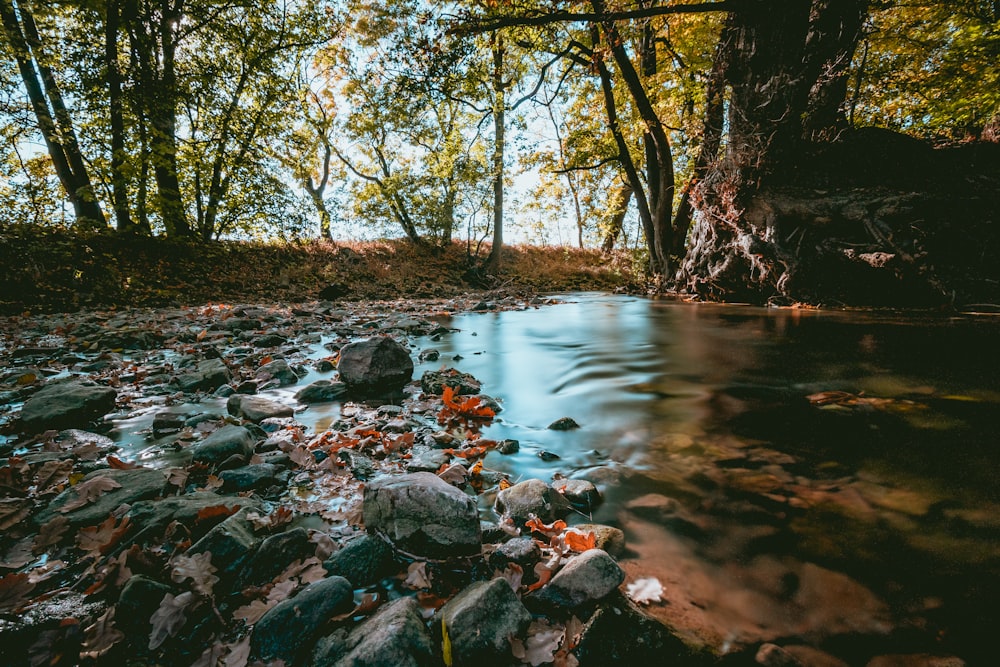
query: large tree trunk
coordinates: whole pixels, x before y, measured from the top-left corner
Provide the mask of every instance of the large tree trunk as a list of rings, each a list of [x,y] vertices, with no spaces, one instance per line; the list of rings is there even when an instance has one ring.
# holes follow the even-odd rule
[[[493,110],[495,135],[493,159],[494,185],[493,230],[491,250],[483,267],[489,272],[497,272],[501,263],[503,240],[504,204],[504,163],[505,141],[505,84],[503,78],[504,43],[501,35],[493,34],[493,69],[492,80],[494,99]]]
[[[77,225],[82,228],[102,230],[107,227],[106,219],[97,199],[80,149],[69,113],[51,68],[46,65],[40,36],[32,16],[25,6],[15,7],[13,0],[0,0],[0,20],[6,41],[10,44],[25,88],[56,173],[73,207]]]
[[[750,215],[759,194],[794,174],[796,166],[811,149],[810,139],[835,137],[843,125],[843,106],[846,95],[846,71],[856,46],[868,0],[744,0],[729,18],[719,40],[727,87],[730,92],[726,151],[706,166],[704,177],[691,193],[698,205],[687,254],[676,277],[678,287],[711,298],[732,298],[762,301],[774,296],[788,296],[788,282],[799,265],[794,237],[761,218]]]
[[[601,246],[602,251],[606,253],[613,251],[616,240],[622,233],[624,224],[624,220],[627,213],[629,204],[632,198],[634,190],[630,184],[626,183],[620,186],[614,193],[611,200],[611,217],[603,240]]]

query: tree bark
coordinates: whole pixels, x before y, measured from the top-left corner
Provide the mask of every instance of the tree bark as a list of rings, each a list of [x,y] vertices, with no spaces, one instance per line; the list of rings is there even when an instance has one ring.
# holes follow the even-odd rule
[[[624,220],[627,213],[629,204],[632,198],[634,191],[633,187],[628,183],[624,183],[620,187],[612,196],[611,202],[612,212],[612,216],[601,246],[602,251],[607,253],[612,251],[616,241],[623,231]]]
[[[127,160],[125,145],[125,128],[123,111],[122,76],[119,64],[119,49],[118,45],[122,16],[122,0],[107,0],[105,22],[105,62],[109,104],[109,115],[111,134],[111,173],[113,206],[117,228],[120,233],[136,233],[151,234],[151,229],[136,224],[131,217],[128,194],[129,179],[125,169]]]
[[[505,141],[505,84],[503,78],[504,43],[501,35],[494,33],[492,40],[493,61],[492,84],[494,98],[493,111],[495,135],[493,161],[494,183],[493,232],[491,249],[484,266],[486,270],[494,272],[499,269],[501,262],[503,240],[504,202],[504,163]]]

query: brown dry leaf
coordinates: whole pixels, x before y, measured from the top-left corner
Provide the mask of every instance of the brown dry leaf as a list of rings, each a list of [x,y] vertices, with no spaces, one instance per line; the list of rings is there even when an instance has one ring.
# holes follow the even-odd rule
[[[267,602],[271,604],[276,604],[283,601],[288,598],[298,585],[292,578],[275,584],[272,588],[267,597]]]
[[[249,635],[241,641],[235,644],[228,644],[229,652],[225,657],[223,661],[223,667],[246,667],[250,653],[250,637]]]
[[[176,596],[168,593],[164,597],[159,607],[150,619],[152,627],[148,649],[153,650],[161,646],[168,637],[173,636],[182,628],[186,620],[184,613],[197,599],[193,592],[188,591]]]
[[[213,645],[207,648],[190,667],[216,667],[220,658],[226,653],[226,645],[217,640]]]
[[[178,488],[182,488],[186,485],[189,474],[187,470],[179,468],[171,468],[166,471],[167,475],[167,483]]]
[[[562,645],[565,634],[565,628],[560,624],[554,624],[544,620],[535,620],[529,626],[523,646],[520,650],[521,655],[514,655],[533,667],[553,662]],[[512,643],[512,649],[516,651],[517,647]]]
[[[130,526],[130,519],[126,516],[119,523],[114,516],[110,516],[99,525],[82,528],[77,535],[77,546],[88,554],[105,554],[119,542]]]
[[[94,623],[85,629],[86,635],[82,647],[81,657],[95,659],[99,658],[108,652],[111,648],[125,637],[124,633],[114,628],[114,621],[115,607],[111,607],[102,615],[96,619]]]
[[[316,556],[322,561],[330,557],[337,550],[336,542],[328,534],[315,530],[310,533],[310,541],[316,544]]]
[[[31,582],[28,575],[24,573],[12,573],[0,578],[0,612],[12,612],[22,606],[27,599],[28,594],[34,589],[35,584]]]
[[[65,561],[59,560],[48,560],[42,565],[32,569],[28,572],[29,580],[32,584],[37,584],[51,577],[64,569],[67,565]]]
[[[403,585],[415,590],[425,589],[429,589],[431,586],[430,578],[426,571],[426,567],[427,563],[423,561],[415,561],[408,566],[408,574],[405,580],[403,581]]]
[[[84,506],[95,501],[104,493],[114,489],[121,488],[121,484],[109,477],[105,476],[98,476],[85,481],[81,482],[74,487],[78,497],[66,503],[60,510],[63,514]]]
[[[70,521],[65,517],[61,516],[57,516],[41,526],[38,535],[34,538],[33,546],[36,551],[42,551],[61,542],[70,526]]]
[[[69,476],[72,472],[74,465],[73,460],[65,460],[61,461],[49,461],[42,465],[36,473],[34,477],[34,483],[37,490],[35,495],[45,495],[59,491],[63,487],[69,482]]]
[[[262,618],[265,613],[273,607],[277,603],[270,603],[259,600],[255,600],[247,605],[237,608],[233,614],[233,618],[239,620],[243,620],[247,626],[252,626]]]
[[[139,467],[137,463],[123,460],[113,455],[107,455],[107,461],[110,467],[114,469],[123,469],[121,470],[134,469]]]
[[[0,561],[0,568],[7,569],[19,569],[35,560],[32,538],[26,537],[18,542],[10,548]]]
[[[299,581],[303,584],[315,583],[324,579],[329,575],[318,558],[310,558],[305,562],[316,561],[299,575]]]
[[[362,598],[361,602],[356,605],[353,609],[349,611],[330,618],[329,620],[333,622],[337,622],[361,615],[367,615],[373,612],[381,604],[381,600],[377,593],[365,593]]]
[[[523,574],[523,568],[519,565],[515,563],[509,563],[503,571],[496,571],[494,577],[499,577],[505,579],[512,588],[515,593],[518,592],[522,584]]]
[[[197,512],[196,522],[200,522],[219,517],[226,518],[236,513],[241,507],[237,505],[229,506],[223,504],[203,508]]]
[[[308,448],[302,445],[298,445],[293,449],[288,452],[289,458],[300,467],[309,469],[317,466],[317,462],[315,456],[310,452]]]
[[[33,504],[30,500],[16,499],[4,499],[0,501],[0,530],[7,530],[24,520],[31,512]]]
[[[192,588],[203,595],[211,596],[213,587],[220,579],[213,574],[218,570],[211,563],[212,554],[208,551],[188,556],[184,554],[175,556],[172,560],[171,579],[175,582],[180,583],[189,578],[192,580]]]
[[[215,475],[209,475],[203,487],[198,490],[203,491],[212,491],[221,488],[223,485],[223,480]]]

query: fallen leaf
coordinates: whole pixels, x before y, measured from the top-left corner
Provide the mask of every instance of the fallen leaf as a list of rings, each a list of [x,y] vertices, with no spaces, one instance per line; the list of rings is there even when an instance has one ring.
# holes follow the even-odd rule
[[[7,530],[24,520],[31,512],[33,504],[30,500],[14,499],[4,499],[0,501],[0,530]]]
[[[220,517],[228,517],[239,511],[240,505],[227,506],[223,504],[203,508],[199,510],[196,516],[196,523]]]
[[[227,645],[229,652],[225,657],[223,661],[223,667],[246,667],[250,654],[250,636],[248,635],[241,641],[237,643]]]
[[[138,467],[138,463],[125,461],[113,455],[107,455],[107,461],[110,467],[116,469],[128,470],[129,469],[134,469]]]
[[[189,556],[185,554],[175,556],[172,560],[171,579],[175,582],[180,583],[191,578],[193,590],[206,596],[211,596],[213,587],[220,579],[213,574],[218,570],[211,563],[212,554],[206,551]]]
[[[567,528],[566,522],[562,520],[557,520],[550,524],[545,524],[536,517],[532,516],[525,524],[528,529],[534,531],[549,535],[559,534]]]
[[[503,571],[497,571],[494,578],[499,577],[505,579],[509,584],[515,593],[518,592],[521,586],[524,572],[522,567],[515,563],[509,563]]]
[[[217,640],[213,645],[205,649],[196,661],[190,667],[216,667],[219,660],[226,652],[226,646]]]
[[[180,488],[182,488],[186,485],[189,474],[188,471],[180,468],[171,468],[166,471],[167,475],[167,484]]]
[[[31,537],[26,537],[15,544],[5,553],[0,563],[0,568],[16,570],[30,563],[37,558],[34,554],[33,541]]]
[[[52,519],[41,526],[39,530],[39,534],[34,539],[33,546],[36,551],[42,551],[61,542],[66,533],[70,527],[70,521],[65,517],[61,516],[57,516]]]
[[[83,527],[77,535],[77,546],[82,550],[90,554],[100,553],[105,554],[119,542],[130,526],[130,519],[126,516],[119,523],[114,516],[109,516],[105,521],[96,526]]]
[[[9,612],[14,611],[23,605],[26,600],[28,595],[34,588],[35,584],[31,582],[28,575],[24,573],[12,573],[0,578],[0,612]]]
[[[403,585],[415,590],[430,588],[431,584],[430,579],[426,571],[426,562],[422,561],[415,561],[409,565],[407,578],[403,581]]]
[[[270,603],[260,600],[254,600],[248,604],[240,607],[235,610],[233,614],[233,618],[239,620],[243,620],[247,626],[252,626],[260,620],[266,612],[270,610],[277,603]]]
[[[150,619],[152,627],[148,649],[153,650],[161,646],[168,637],[176,635],[186,621],[185,612],[196,600],[195,594],[189,590],[176,596],[168,593],[164,597],[159,607]]]
[[[74,487],[77,497],[64,505],[59,511],[65,513],[75,510],[97,500],[104,493],[121,487],[121,484],[109,477],[105,476],[98,476],[85,481],[81,482]]]
[[[570,530],[565,533],[564,540],[567,546],[574,551],[581,552],[596,548],[596,539],[593,532],[589,532],[585,534],[577,531]]]
[[[62,461],[48,461],[39,468],[35,475],[34,482],[37,490],[35,495],[45,495],[59,490],[69,482],[69,476],[72,472],[74,466],[74,462],[70,460],[64,460]]]
[[[559,650],[565,635],[565,629],[557,624],[552,624],[544,620],[535,620],[529,626],[524,644],[524,655],[521,659],[534,667],[553,662],[555,655]]]
[[[646,605],[652,602],[661,602],[664,590],[659,580],[653,577],[639,578],[626,586],[626,595],[633,601],[638,604]]]
[[[85,629],[85,638],[82,645],[81,658],[97,659],[104,655],[116,644],[125,638],[125,634],[114,627],[114,616],[116,608],[112,606],[92,624]]]

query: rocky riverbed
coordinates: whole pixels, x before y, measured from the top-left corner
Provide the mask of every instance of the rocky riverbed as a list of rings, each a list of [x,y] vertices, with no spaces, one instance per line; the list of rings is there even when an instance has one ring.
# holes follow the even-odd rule
[[[502,418],[503,400],[435,348],[435,341],[452,333],[443,314],[544,307],[547,299],[492,294],[446,300],[353,303],[315,302],[290,306],[228,305],[8,318],[0,324],[0,576],[0,663],[14,665],[126,664],[139,665],[608,665],[626,662],[692,664],[841,665],[842,661],[811,646],[753,643],[721,656],[658,621],[683,612],[670,589],[670,562],[659,562],[662,578],[627,577],[635,552],[620,528],[592,523],[586,515],[603,500],[598,486],[585,479],[514,479],[482,465],[486,453],[520,456],[517,441],[487,439],[482,427]],[[913,655],[883,656],[881,664],[963,664]],[[553,413],[550,429],[575,429],[574,420]],[[436,370],[414,375],[414,360],[440,363]],[[649,496],[643,506],[656,513],[670,498]]]

